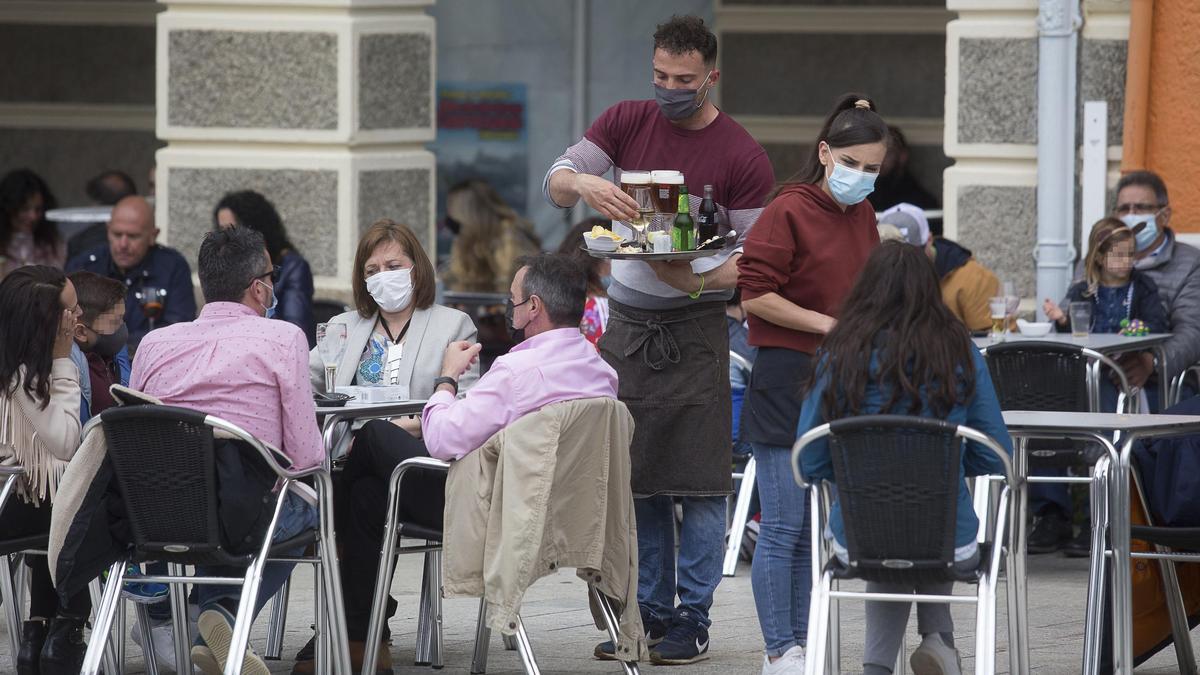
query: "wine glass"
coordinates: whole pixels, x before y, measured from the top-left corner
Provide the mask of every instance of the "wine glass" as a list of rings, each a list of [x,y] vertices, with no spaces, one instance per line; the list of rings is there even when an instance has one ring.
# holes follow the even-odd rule
[[[654,216],[655,209],[650,186],[636,186],[633,190],[633,197],[637,205],[638,216],[629,223],[637,234],[636,245],[643,249],[646,249],[646,230]]]
[[[346,348],[347,336],[347,325],[343,323],[322,323],[317,325],[316,332],[318,350],[325,367],[325,388],[327,393],[334,393],[336,386],[336,370]]]
[[[165,290],[152,285],[145,285],[138,296],[141,309],[143,313],[147,318],[149,323],[149,329],[154,331],[156,319],[160,319],[164,311],[164,302]]]

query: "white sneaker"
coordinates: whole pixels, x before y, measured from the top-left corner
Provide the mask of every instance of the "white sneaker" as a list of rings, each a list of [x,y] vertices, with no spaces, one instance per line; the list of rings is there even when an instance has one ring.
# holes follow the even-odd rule
[[[762,675],[803,675],[805,667],[805,651],[803,647],[797,645],[786,651],[780,658],[773,662],[764,655]]]
[[[152,621],[150,630],[153,653],[160,673],[177,673],[176,655],[174,649],[174,637],[172,624],[169,619],[161,623],[156,623]],[[140,626],[135,622],[134,629],[132,633],[133,642],[140,647],[142,638]],[[190,632],[193,642],[198,634],[196,624],[190,621]],[[196,606],[189,604],[189,610]]]
[[[910,664],[914,675],[961,675],[961,658],[958,651],[948,646],[939,635],[932,634],[923,637],[921,644],[913,653],[910,658]]]

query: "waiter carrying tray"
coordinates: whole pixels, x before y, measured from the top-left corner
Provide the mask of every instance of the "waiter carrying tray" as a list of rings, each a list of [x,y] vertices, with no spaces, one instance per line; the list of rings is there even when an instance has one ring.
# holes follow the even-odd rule
[[[699,195],[711,184],[722,232],[736,231],[736,245],[690,263],[613,260],[609,324],[599,343],[601,355],[618,373],[619,396],[636,420],[631,454],[639,555],[639,605],[654,664],[687,664],[707,658],[711,604],[721,573],[725,527],[725,496],[731,492],[731,409],[725,303],[736,284],[741,245],[773,188],[774,176],[764,149],[732,118],[715,107],[708,96],[719,80],[716,38],[699,17],[674,16],[655,30],[652,64],[655,99],[623,101],[607,109],[548,170],[543,188],[549,202],[564,209],[581,199],[608,219],[628,221],[638,217],[637,203],[617,185],[622,171],[663,169],[682,171],[690,194]],[[676,565],[673,497],[682,497],[683,517]],[[597,658],[613,658],[613,644],[604,642],[595,649]],[[700,200],[690,202],[693,219]],[[604,178],[612,168],[614,181]]]

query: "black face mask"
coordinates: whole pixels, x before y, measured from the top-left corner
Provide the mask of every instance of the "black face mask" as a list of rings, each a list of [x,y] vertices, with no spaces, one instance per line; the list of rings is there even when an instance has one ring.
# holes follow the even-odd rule
[[[514,315],[516,307],[530,302],[528,298],[520,304],[514,304],[510,298],[507,302],[505,315],[506,321],[506,326],[509,334],[514,343],[519,344],[525,340],[525,327],[520,328],[516,328],[514,324]]]
[[[125,347],[128,341],[128,328],[123,322],[114,333],[108,334],[104,334],[96,333],[97,337],[96,341],[87,351],[95,353],[105,359],[112,359]]]
[[[454,235],[458,235],[462,228],[462,224],[455,219],[447,215],[444,222],[446,226]]]

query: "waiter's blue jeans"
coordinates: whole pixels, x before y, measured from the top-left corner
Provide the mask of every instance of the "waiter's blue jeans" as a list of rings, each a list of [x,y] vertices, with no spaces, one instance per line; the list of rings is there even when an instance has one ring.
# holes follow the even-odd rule
[[[638,601],[643,614],[668,622],[675,614],[675,597],[679,599],[678,610],[685,610],[707,628],[711,623],[709,616],[715,590],[721,579],[726,525],[726,497],[681,497],[683,518],[679,533],[679,550],[676,558],[674,498],[668,495],[634,499],[637,530],[639,561]]]

